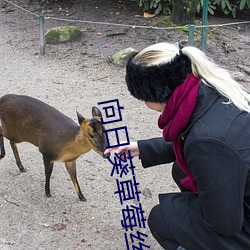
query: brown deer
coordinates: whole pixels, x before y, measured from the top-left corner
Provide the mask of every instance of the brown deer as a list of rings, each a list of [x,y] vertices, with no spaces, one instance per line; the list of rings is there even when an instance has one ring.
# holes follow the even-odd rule
[[[86,201],[78,183],[76,173],[76,161],[78,157],[93,149],[105,158],[108,156],[104,154],[107,144],[104,132],[104,127],[101,121],[101,111],[96,107],[92,107],[92,112],[93,118],[89,119],[84,118],[81,114],[77,112],[78,121],[80,126],[70,118],[54,108],[43,102],[28,96],[9,94],[0,98],[0,119],[1,123],[0,130],[0,147],[1,151],[0,158],[5,157],[4,141],[3,137],[7,138],[10,142],[17,164],[21,172],[26,172],[20,160],[16,143],[28,142],[38,147],[43,156],[46,180],[45,183],[45,192],[47,197],[51,197],[50,188],[50,179],[53,168],[54,162],[64,162],[67,170],[72,180],[80,201]]]

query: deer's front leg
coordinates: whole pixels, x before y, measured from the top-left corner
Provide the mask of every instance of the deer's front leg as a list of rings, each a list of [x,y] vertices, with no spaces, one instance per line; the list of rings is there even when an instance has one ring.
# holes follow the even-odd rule
[[[83,195],[80,188],[77,178],[76,173],[76,161],[71,161],[69,162],[65,162],[65,165],[68,172],[70,176],[72,181],[73,181],[74,186],[80,200],[82,201],[86,201],[86,199]]]

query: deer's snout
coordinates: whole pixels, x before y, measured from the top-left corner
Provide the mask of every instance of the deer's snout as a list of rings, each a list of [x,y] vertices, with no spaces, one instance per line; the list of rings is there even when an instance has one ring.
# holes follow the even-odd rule
[[[106,154],[102,153],[104,154],[102,155],[104,159],[108,159],[106,158],[110,157],[111,154],[110,153]]]

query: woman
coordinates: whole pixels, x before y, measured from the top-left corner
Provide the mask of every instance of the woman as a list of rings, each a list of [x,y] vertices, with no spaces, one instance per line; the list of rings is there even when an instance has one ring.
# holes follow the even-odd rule
[[[161,112],[157,125],[163,130],[163,138],[157,138],[135,142],[115,149],[117,154],[127,153],[129,149],[132,156],[139,156],[144,167],[148,167],[165,163],[174,162],[172,172],[173,177],[182,192],[177,193],[159,194],[160,203],[152,209],[148,219],[150,230],[155,238],[164,249],[215,250],[237,250],[250,249],[250,129],[250,95],[238,83],[233,80],[227,71],[218,66],[205,56],[203,52],[196,48],[187,46],[181,49],[172,44],[164,43],[159,43],[146,48],[128,61],[126,72],[126,83],[131,94],[136,98],[143,101],[151,109]],[[105,153],[109,152],[114,149],[108,149]]]

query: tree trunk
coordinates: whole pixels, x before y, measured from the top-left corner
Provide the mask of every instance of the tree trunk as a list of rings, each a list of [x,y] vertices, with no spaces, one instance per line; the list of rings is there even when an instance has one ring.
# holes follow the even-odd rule
[[[180,25],[192,24],[194,21],[195,16],[196,12],[196,8],[198,3],[198,0],[173,0],[173,4],[171,16],[171,22],[175,24]]]

